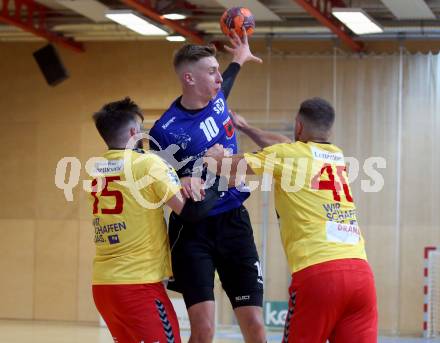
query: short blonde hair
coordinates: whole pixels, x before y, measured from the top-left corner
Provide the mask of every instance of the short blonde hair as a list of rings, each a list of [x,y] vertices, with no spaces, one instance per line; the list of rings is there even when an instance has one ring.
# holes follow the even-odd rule
[[[203,58],[208,57],[215,57],[217,51],[214,45],[204,45],[186,44],[175,53],[173,62],[175,69],[178,69],[182,64],[190,62],[196,62]]]

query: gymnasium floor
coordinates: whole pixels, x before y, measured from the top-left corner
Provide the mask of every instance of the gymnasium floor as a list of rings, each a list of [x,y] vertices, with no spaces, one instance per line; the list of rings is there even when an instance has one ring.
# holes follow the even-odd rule
[[[26,343],[30,342],[35,343],[114,343],[106,329],[88,325],[77,325],[66,323],[42,322],[30,321],[0,320],[0,343]],[[242,342],[241,335],[235,330],[222,330],[216,334],[215,343],[225,343]],[[387,338],[381,337],[379,343],[440,343],[440,339],[425,340],[420,338]],[[268,332],[268,342],[272,343],[274,342],[281,343],[281,332]],[[183,342],[186,342],[189,334],[186,330],[182,334]],[[353,343],[357,343],[354,338]]]

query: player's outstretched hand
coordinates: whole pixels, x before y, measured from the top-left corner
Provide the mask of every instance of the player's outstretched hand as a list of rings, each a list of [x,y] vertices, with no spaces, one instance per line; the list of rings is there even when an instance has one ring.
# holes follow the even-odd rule
[[[240,130],[246,129],[249,126],[247,122],[244,117],[231,110],[230,109],[229,114],[232,120],[234,127]]]
[[[232,37],[229,37],[229,40],[232,47],[225,45],[224,48],[233,55],[232,61],[240,64],[241,65],[248,61],[252,61],[257,63],[261,63],[263,62],[261,58],[254,56],[250,49],[247,36],[246,29],[242,28],[243,32],[243,36],[241,39],[233,29],[232,32]]]
[[[182,190],[181,191],[183,196],[188,199],[190,198],[195,201],[199,201],[203,200],[205,196],[204,183],[203,179],[202,179],[198,177],[184,177],[180,179],[180,181],[182,186]]]

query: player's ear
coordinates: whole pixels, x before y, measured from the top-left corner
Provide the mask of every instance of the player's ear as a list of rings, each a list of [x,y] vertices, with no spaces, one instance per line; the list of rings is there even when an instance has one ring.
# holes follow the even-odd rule
[[[183,74],[183,78],[184,82],[188,85],[194,85],[194,78],[191,72],[184,72]]]
[[[129,131],[130,133],[130,137],[132,137],[136,135],[137,133],[137,131],[135,127],[130,127]]]
[[[303,131],[304,126],[302,122],[297,115],[295,122],[295,140],[298,140],[301,135]]]

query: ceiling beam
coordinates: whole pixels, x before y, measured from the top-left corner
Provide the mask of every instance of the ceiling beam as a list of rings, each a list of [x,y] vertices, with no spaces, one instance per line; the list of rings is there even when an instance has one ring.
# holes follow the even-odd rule
[[[144,3],[140,0],[120,0],[125,4],[136,10],[144,15],[149,18],[156,22],[164,25],[170,28],[175,32],[180,34],[186,37],[195,43],[199,44],[203,44],[204,40],[200,34],[189,29],[180,24],[176,21],[169,20],[165,18],[153,8]]]
[[[347,7],[343,0],[295,0],[298,4],[304,8],[308,13],[316,19],[322,24],[330,29],[334,33],[346,44],[355,52],[360,52],[364,51],[364,44],[361,42],[355,41],[351,35],[346,31],[349,30],[346,26],[337,20],[332,14],[332,7]]]
[[[105,15],[106,12],[109,11],[109,7],[100,2],[96,0],[56,0],[57,3],[75,12],[80,14],[85,17],[95,22],[109,22],[110,20]]]
[[[9,4],[10,0],[2,0],[2,6],[0,10],[0,22],[15,26],[58,45],[76,52],[83,52],[84,50],[82,43],[77,42],[70,38],[67,38],[57,33],[51,31],[46,28],[46,20],[47,8],[39,4],[32,0],[14,0],[14,7],[13,14],[9,13]]]

